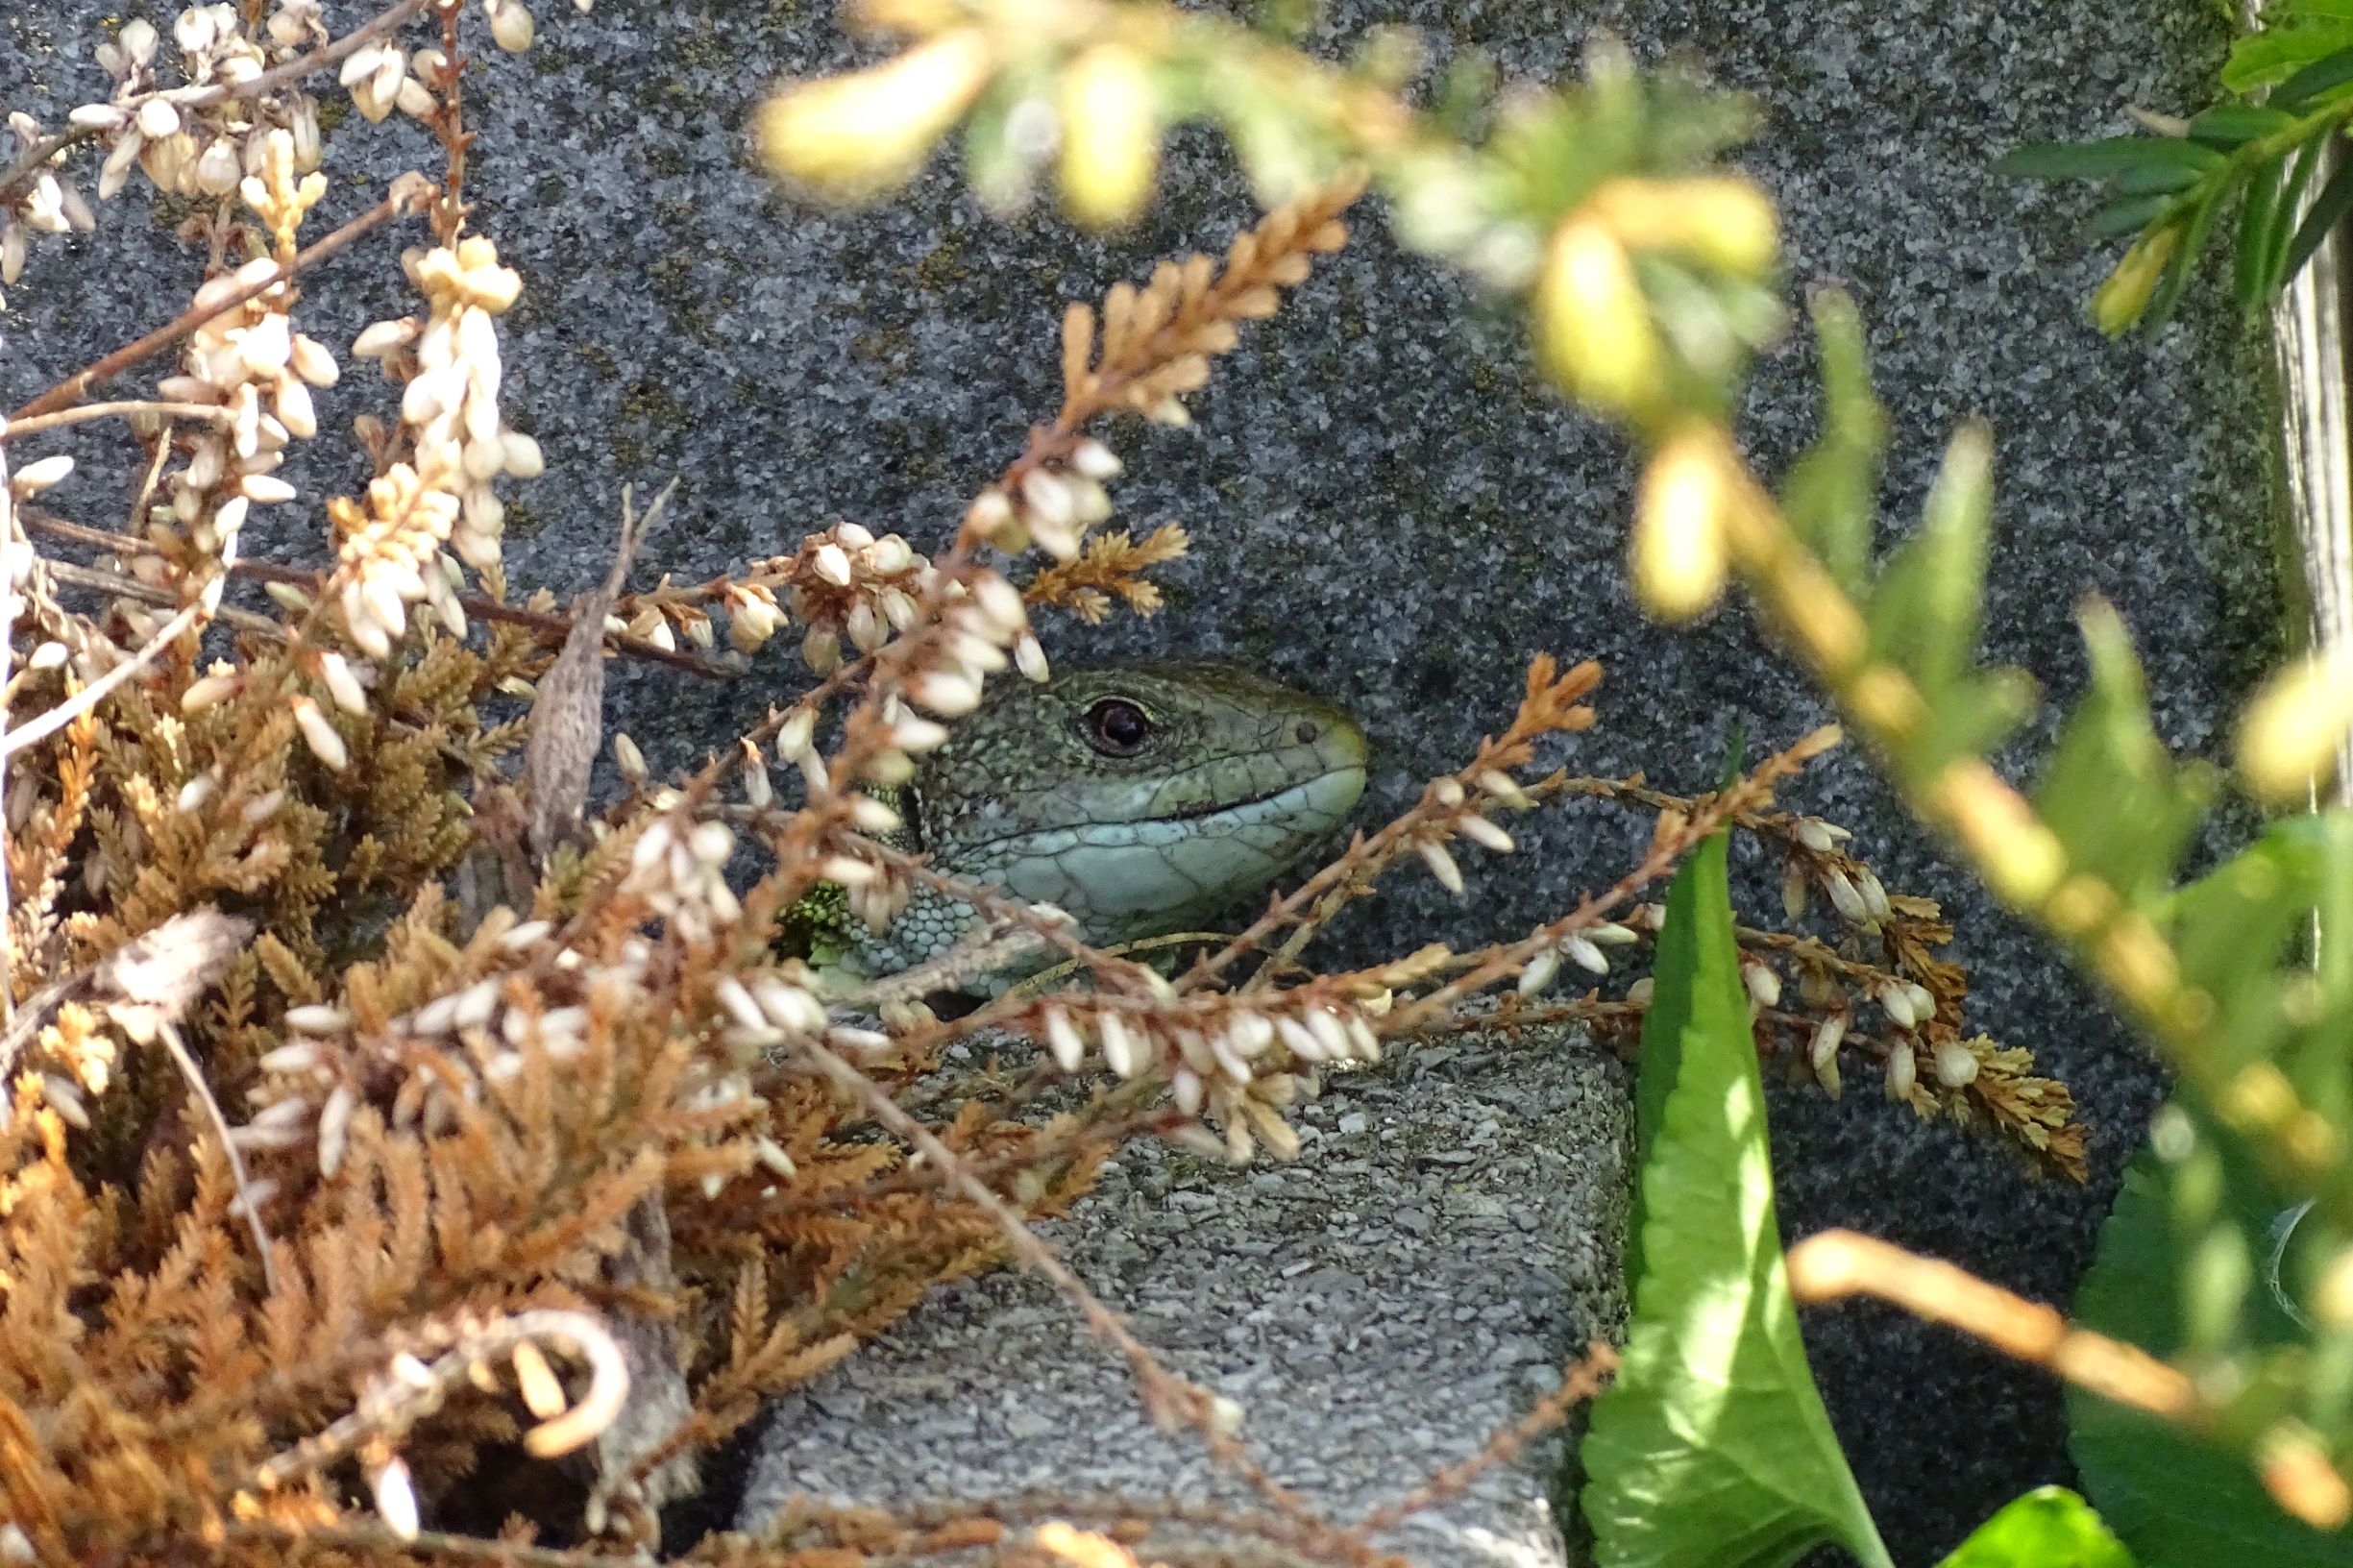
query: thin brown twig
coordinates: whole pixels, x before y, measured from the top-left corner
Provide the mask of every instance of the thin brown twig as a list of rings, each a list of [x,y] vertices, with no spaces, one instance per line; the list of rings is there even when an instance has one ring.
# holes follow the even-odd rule
[[[2054,1308],[2028,1300],[1943,1261],[1924,1258],[1879,1239],[1843,1229],[1812,1235],[1788,1250],[1785,1262],[1792,1294],[1800,1305],[1821,1304],[1863,1293],[1886,1301],[1927,1320],[1951,1326],[2019,1360],[2044,1367],[2100,1395],[2172,1421],[2195,1425],[2211,1416],[2190,1378],[2136,1347],[2072,1325]]]
[[[1566,917],[1537,929],[1520,942],[1490,947],[1478,965],[1447,985],[1398,1008],[1385,1022],[1385,1033],[1407,1033],[1423,1020],[1446,1013],[1463,996],[1518,971],[1541,950],[1603,920],[1609,911],[1659,877],[1737,812],[1752,809],[1769,796],[1775,783],[1799,772],[1806,762],[1838,743],[1837,726],[1825,726],[1773,756],[1728,789],[1702,799],[1683,825],[1674,832],[1658,834],[1640,863],[1605,893],[1588,897]]]
[[[168,608],[180,608],[184,602],[177,591],[118,574],[43,558],[39,570],[61,584]],[[215,612],[215,618],[228,625],[261,635],[282,638],[286,635],[285,628],[277,622],[250,611],[224,606]]]
[[[193,628],[208,615],[204,599],[185,603],[172,619],[155,632],[141,648],[77,693],[0,738],[0,758],[11,756],[39,742],[94,708],[116,689],[150,666],[177,639]]]
[[[0,425],[0,443],[41,430],[110,417],[151,413],[169,417],[208,419],[224,425],[233,421],[235,413],[227,405],[148,401],[119,401],[86,404]]]
[[[31,183],[59,154],[100,135],[93,127],[73,126],[62,132],[34,143],[0,174],[0,205],[12,201],[21,187]]]
[[[435,0],[397,0],[396,4],[349,34],[297,59],[237,83],[219,82],[161,90],[124,101],[120,107],[133,113],[150,98],[159,98],[181,109],[201,108],[214,103],[258,97],[337,64],[360,49],[392,33],[427,9]]]
[[[187,1049],[176,1024],[167,1018],[159,1021],[158,1033],[186,1085],[189,1093],[203,1109],[227,1161],[237,1195],[237,1207],[241,1208],[256,1244],[266,1294],[274,1298],[280,1288],[271,1241],[259,1211],[260,1206],[225,1115],[202,1069]]]
[[[156,546],[135,536],[89,527],[27,506],[22,519],[31,527],[51,536],[123,554],[160,555]],[[742,673],[732,666],[675,649],[666,649],[633,633],[606,631],[608,648],[712,679],[733,679]],[[457,603],[471,617],[523,626],[558,641],[570,633],[570,617],[528,610],[468,594],[455,596]],[[329,576],[319,571],[241,559],[231,566],[232,575],[265,582],[280,582],[298,587],[314,596],[323,591]],[[283,633],[276,624],[262,619],[262,626]],[[127,585],[122,591],[137,598],[136,589]],[[167,592],[162,602],[177,601]]]
[[[385,199],[274,270],[266,278],[233,292],[215,305],[191,307],[170,323],[108,355],[43,392],[9,415],[11,425],[71,406],[98,385],[166,348],[209,322],[314,267],[390,220],[419,208],[431,198],[432,186],[411,171],[395,178]]]

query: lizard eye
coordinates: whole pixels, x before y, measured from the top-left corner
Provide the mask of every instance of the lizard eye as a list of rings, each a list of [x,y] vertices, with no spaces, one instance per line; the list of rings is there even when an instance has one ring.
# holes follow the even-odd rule
[[[1114,698],[1098,700],[1086,711],[1082,721],[1083,737],[1092,748],[1106,756],[1124,757],[1135,755],[1151,736],[1153,724],[1140,707],[1127,699]]]

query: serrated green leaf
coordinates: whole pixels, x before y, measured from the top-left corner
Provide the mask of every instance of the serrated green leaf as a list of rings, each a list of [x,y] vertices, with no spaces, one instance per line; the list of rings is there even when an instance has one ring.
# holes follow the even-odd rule
[[[1654,968],[1654,999],[1645,1022],[1639,1106],[1647,1089],[1654,1134],[1642,1167],[1642,1269],[1633,1286],[1634,1314],[1616,1381],[1596,1404],[1581,1456],[1586,1479],[1581,1505],[1594,1529],[1600,1568],[1781,1568],[1824,1541],[1841,1542],[1870,1568],[1891,1568],[1811,1380],[1782,1267],[1761,1085],[1728,893],[1725,838],[1716,835],[1690,859],[1671,889]],[[1651,1080],[1672,1075],[1662,1093]]]
[[[1938,1568],[2135,1568],[2132,1556],[2083,1499],[2066,1488],[2047,1484],[2014,1500],[1991,1517],[1940,1564]]]
[[[1851,300],[1841,291],[1824,288],[1810,302],[1821,349],[1825,409],[1824,432],[1792,468],[1783,485],[1782,505],[1794,530],[1850,593],[1859,590],[1876,511],[1878,466],[1886,439],[1887,420],[1872,387],[1863,329]]]
[[[2177,137],[2144,135],[2108,138],[2096,141],[2027,143],[2004,155],[1992,165],[1995,173],[2006,176],[2042,179],[2109,179],[2136,169],[2164,166],[2182,167],[2198,173],[2220,164],[2222,157],[2211,147]]]
[[[2150,907],[2164,892],[2213,791],[2210,770],[2177,766],[2153,729],[2139,664],[2121,622],[2112,607],[2096,599],[2079,616],[2092,670],[2089,689],[2070,715],[2034,797],[2038,812],[2066,847],[2070,865],[2099,874],[2133,907]]]
[[[2235,39],[2228,61],[2220,74],[2221,85],[2230,91],[2243,94],[2286,80],[2301,68],[2353,43],[2353,27],[2338,27],[2325,22],[2306,29],[2270,26]],[[2271,19],[2267,6],[2267,21]]]
[[[2269,100],[2272,106],[2291,112],[2300,111],[2311,106],[2315,100],[2353,81],[2353,47],[2341,43],[2337,49],[2298,70],[2274,90]]]
[[[2249,104],[2224,103],[2211,107],[2191,118],[2187,125],[2190,138],[2225,150],[2286,129],[2295,124],[2295,117],[2276,108]]]

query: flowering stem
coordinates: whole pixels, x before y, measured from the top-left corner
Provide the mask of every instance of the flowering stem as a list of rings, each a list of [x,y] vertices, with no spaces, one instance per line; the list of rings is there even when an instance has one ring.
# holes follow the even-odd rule
[[[11,424],[61,410],[77,403],[99,384],[140,363],[218,317],[244,305],[325,260],[395,217],[421,208],[432,188],[412,172],[395,178],[386,199],[277,268],[268,277],[228,295],[217,304],[191,307],[174,321],[108,355],[43,392],[9,416]]]

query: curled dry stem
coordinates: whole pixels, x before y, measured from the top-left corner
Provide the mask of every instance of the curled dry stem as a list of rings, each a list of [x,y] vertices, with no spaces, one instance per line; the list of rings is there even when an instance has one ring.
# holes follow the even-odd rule
[[[629,1376],[625,1354],[599,1318],[585,1311],[542,1308],[460,1326],[452,1336],[452,1346],[429,1364],[406,1353],[395,1356],[391,1368],[367,1388],[353,1410],[294,1447],[274,1456],[253,1471],[249,1484],[264,1493],[321,1469],[372,1441],[395,1442],[418,1421],[437,1409],[450,1392],[523,1344],[545,1342],[586,1362],[592,1379],[587,1393],[564,1410],[542,1420],[525,1434],[526,1448],[543,1458],[569,1453],[597,1437],[620,1412],[628,1391]]]

